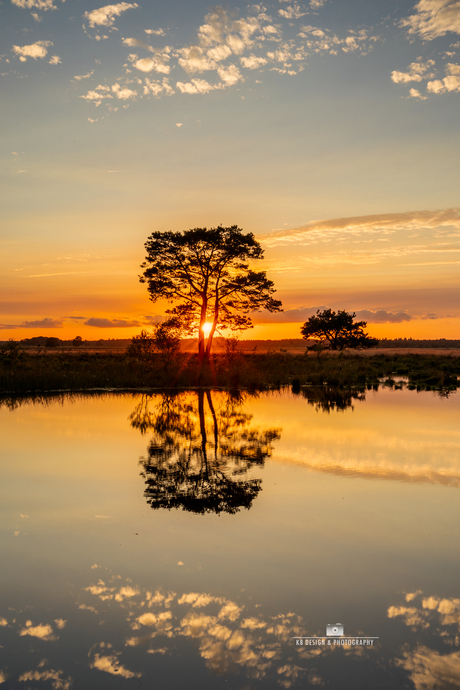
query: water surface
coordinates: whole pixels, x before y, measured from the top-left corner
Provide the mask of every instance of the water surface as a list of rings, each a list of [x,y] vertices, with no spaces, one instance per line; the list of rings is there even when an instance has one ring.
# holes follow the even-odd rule
[[[460,686],[460,511],[459,506],[460,462],[459,396],[399,390],[360,393],[308,388],[295,395],[289,391],[237,396],[220,391],[185,392],[180,394],[79,396],[23,402],[0,408],[1,466],[0,671],[1,688],[301,688],[452,688]],[[325,637],[327,623],[343,623],[346,645],[299,646],[295,637]],[[378,637],[371,646],[353,645],[352,637]]]

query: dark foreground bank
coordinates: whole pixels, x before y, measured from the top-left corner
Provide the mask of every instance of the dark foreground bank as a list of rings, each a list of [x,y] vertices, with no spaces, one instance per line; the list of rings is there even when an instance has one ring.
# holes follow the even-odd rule
[[[306,384],[348,387],[376,388],[380,385],[399,386],[405,385],[416,390],[454,390],[459,386],[460,356],[416,354],[368,354],[364,357],[349,354],[331,355],[326,353],[303,355],[284,353],[249,354],[245,353],[217,354],[201,366],[197,356],[182,352],[171,359],[158,354],[142,357],[130,357],[125,354],[60,354],[30,355],[17,351],[2,353],[0,357],[0,393],[21,393],[63,390],[175,388],[186,388],[199,385],[232,388],[240,387],[260,390],[289,384],[295,388]]]

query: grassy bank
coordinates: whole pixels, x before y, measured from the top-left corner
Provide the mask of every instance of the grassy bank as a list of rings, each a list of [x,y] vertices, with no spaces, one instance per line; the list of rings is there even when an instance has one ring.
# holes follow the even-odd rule
[[[460,358],[440,355],[391,355],[379,354],[363,357],[352,355],[296,355],[284,353],[245,354],[236,352],[229,355],[217,354],[201,370],[196,356],[180,352],[172,361],[158,355],[135,359],[124,354],[53,354],[33,356],[18,352],[11,352],[0,355],[0,392],[17,394],[48,391],[106,389],[186,388],[198,385],[237,388],[262,389],[290,384],[296,388],[308,384],[347,388],[376,388],[380,385],[395,386],[407,385],[410,389],[454,391],[459,385],[457,378],[460,374]]]

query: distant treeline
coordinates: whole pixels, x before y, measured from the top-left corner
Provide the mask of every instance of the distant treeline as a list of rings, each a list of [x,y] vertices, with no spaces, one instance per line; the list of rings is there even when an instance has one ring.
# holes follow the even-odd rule
[[[395,339],[379,339],[379,348],[404,348],[449,349],[455,349],[460,348],[460,340],[450,340],[443,338],[435,340],[422,340],[410,338],[399,338]]]
[[[434,340],[424,340],[409,338],[388,339],[379,339],[378,347],[383,349],[398,348],[443,349],[460,349],[460,340],[452,340],[443,338]],[[266,350],[274,349],[279,350],[284,348],[289,349],[298,349],[306,347],[310,342],[303,339],[294,339],[240,340],[238,349],[249,351],[259,348]],[[37,336],[18,340],[19,344],[25,347],[42,347],[46,348],[63,347],[72,347],[75,339],[63,340],[57,337]],[[82,340],[81,345],[88,347],[98,346],[108,348],[124,349],[131,343],[131,338],[121,339],[111,339]],[[223,349],[225,339],[217,337],[215,341],[216,351]],[[186,348],[197,341],[191,339],[184,339],[183,344]]]

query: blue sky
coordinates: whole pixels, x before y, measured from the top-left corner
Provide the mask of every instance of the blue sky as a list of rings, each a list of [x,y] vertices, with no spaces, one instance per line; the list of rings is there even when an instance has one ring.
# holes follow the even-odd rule
[[[265,241],[267,263],[287,309],[308,309],[325,304],[339,308],[409,314],[409,319],[387,321],[387,334],[460,337],[460,309],[454,307],[458,286],[459,217],[458,210],[458,103],[460,88],[460,6],[448,0],[366,2],[359,0],[318,0],[215,7],[206,3],[116,3],[109,5],[71,0],[4,0],[0,5],[1,140],[2,180],[2,292],[9,295],[0,311],[3,336],[23,337],[54,324],[62,338],[77,325],[83,337],[108,337],[107,331],[67,319],[67,313],[113,321],[111,337],[126,337],[165,305],[150,305],[137,277],[145,239],[152,230],[182,230],[193,227],[237,224]],[[304,228],[321,227],[317,245],[305,244]],[[273,336],[275,325],[261,325],[252,334]],[[374,257],[371,263],[362,260],[370,246]],[[386,242],[392,251],[380,252],[378,240]],[[427,304],[426,290],[438,295]],[[119,328],[121,320],[135,325]],[[288,332],[294,336],[298,322]]]

